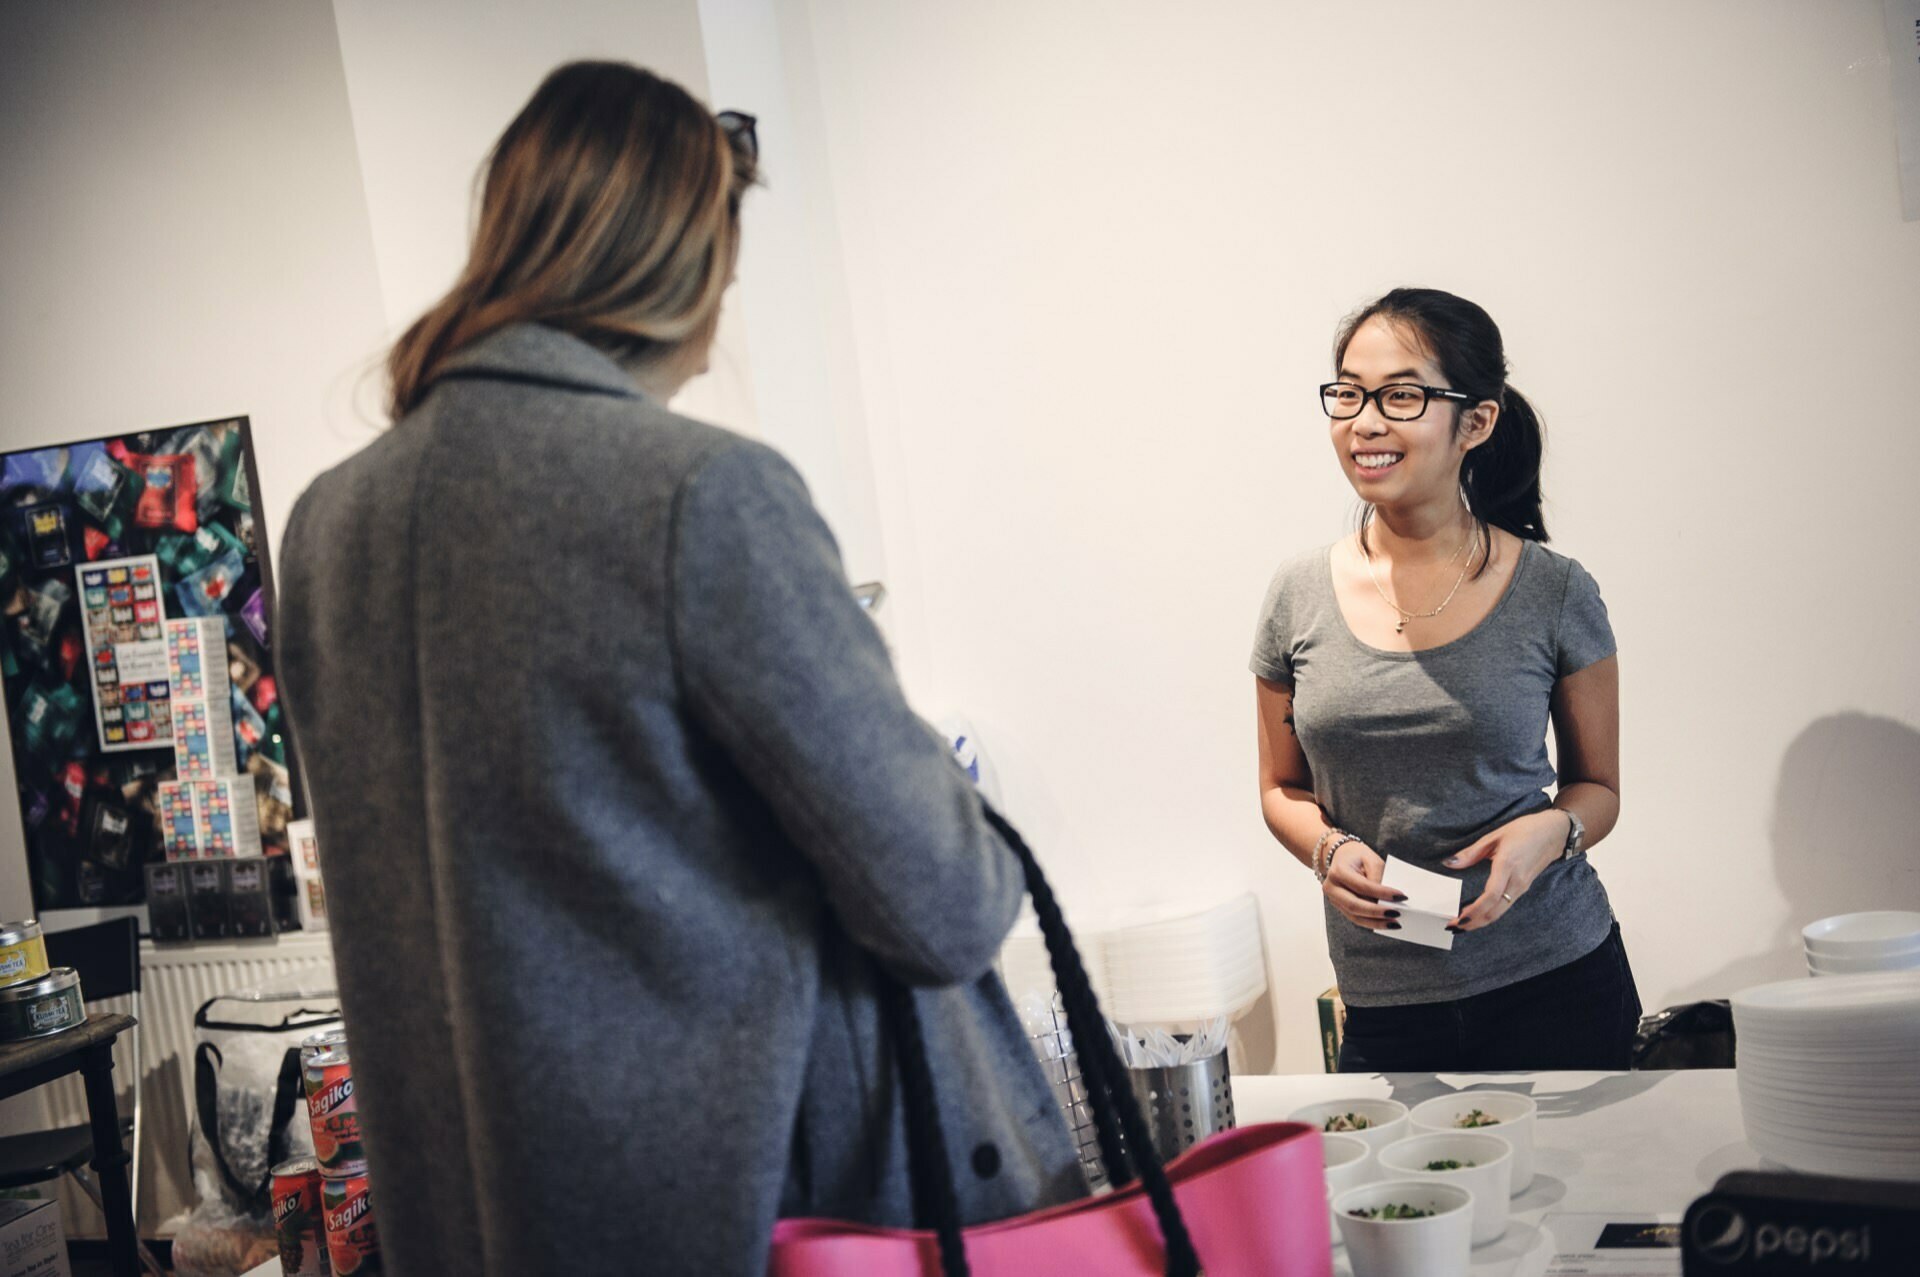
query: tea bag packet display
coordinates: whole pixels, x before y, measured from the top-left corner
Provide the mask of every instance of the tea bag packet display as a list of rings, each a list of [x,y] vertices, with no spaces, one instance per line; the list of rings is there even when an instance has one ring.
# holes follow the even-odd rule
[[[297,913],[303,930],[328,929],[329,923],[324,886],[321,875],[317,837],[312,819],[289,821],[287,828],[291,861],[297,896]]]
[[[157,942],[183,941],[192,939],[191,919],[185,866],[171,862],[147,864],[144,869],[150,935]]]
[[[229,683],[225,619],[216,617],[168,620],[166,630],[175,727],[174,746],[177,779],[204,780],[231,776],[239,772]]]
[[[88,664],[93,683],[100,746],[106,752],[171,746],[174,736],[169,665],[159,567],[153,555],[84,564],[79,570],[80,608]]]
[[[1388,858],[1383,872],[1382,885],[1403,894],[1406,899],[1391,906],[1399,911],[1400,930],[1377,933],[1394,939],[1450,951],[1455,937],[1445,928],[1459,915],[1462,885],[1460,880],[1426,870],[1403,860]]]
[[[245,774],[214,779],[165,782],[158,789],[167,859],[172,861],[261,855],[258,803],[253,778]]]

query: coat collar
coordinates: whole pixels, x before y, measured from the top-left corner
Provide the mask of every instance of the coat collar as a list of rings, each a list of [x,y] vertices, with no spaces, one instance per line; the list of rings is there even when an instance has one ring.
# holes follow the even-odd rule
[[[645,398],[630,375],[604,353],[578,337],[549,326],[536,323],[515,323],[475,341],[444,361],[435,374],[435,381],[450,378],[477,378],[542,383],[623,397]]]

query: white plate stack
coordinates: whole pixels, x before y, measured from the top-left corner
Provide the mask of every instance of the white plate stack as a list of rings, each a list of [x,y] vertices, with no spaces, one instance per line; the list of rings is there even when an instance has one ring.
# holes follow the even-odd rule
[[[1920,1011],[1920,971],[1840,976],[1783,982],[1745,990],[1731,999],[1737,1037],[1737,1081],[1747,1139],[1761,1154],[1790,1168],[1814,1173],[1880,1179],[1920,1180]]]
[[[1817,921],[1802,929],[1803,945],[1812,976],[1854,975],[1885,971],[1920,970],[1920,912],[1894,911],[1875,911],[1834,916]]]
[[[1092,976],[1108,1018],[1120,1024],[1178,1026],[1241,1014],[1260,997],[1267,983],[1257,900],[1247,893],[1200,913],[1116,929],[1101,936],[1100,961]]]

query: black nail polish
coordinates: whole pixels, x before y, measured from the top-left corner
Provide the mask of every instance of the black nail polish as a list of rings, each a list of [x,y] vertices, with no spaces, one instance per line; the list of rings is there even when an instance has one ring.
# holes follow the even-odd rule
[[[1384,929],[1389,930],[1397,930],[1401,929],[1401,924],[1397,922],[1388,922]]]
[[[1398,918],[1400,916],[1399,911],[1395,910],[1384,910],[1384,916],[1390,919]]]
[[[1449,924],[1445,929],[1448,932],[1456,934],[1460,934],[1464,932],[1464,928]]]
[[[1408,898],[1403,894],[1390,898],[1395,903],[1403,903]]]

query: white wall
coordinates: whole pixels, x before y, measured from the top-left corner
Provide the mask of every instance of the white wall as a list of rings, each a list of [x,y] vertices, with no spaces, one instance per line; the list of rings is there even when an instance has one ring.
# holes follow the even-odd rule
[[[86,5],[0,5],[0,256],[6,282],[0,316],[0,447],[13,448],[239,414],[252,416],[269,544],[276,547],[291,502],[310,477],[364,442],[349,403],[354,383],[380,346],[384,320],[331,6],[326,0],[293,0],[265,7],[242,0],[197,0],[190,6],[156,6],[131,0],[94,0]],[[0,799],[0,917],[31,916],[16,789],[9,780]],[[10,757],[0,757],[0,775],[12,776]]]
[[[815,54],[861,368],[873,382],[871,428],[887,546],[911,545],[918,573],[898,594],[917,615],[905,661],[929,707],[967,710],[1069,902],[1089,918],[1256,888],[1263,901],[1280,1016],[1279,1068],[1317,1068],[1309,999],[1331,980],[1314,884],[1266,835],[1256,808],[1248,647],[1262,588],[1278,561],[1338,536],[1352,507],[1313,397],[1339,316],[1395,283],[1446,286],[1486,304],[1508,335],[1515,380],[1547,414],[1550,529],[1601,581],[1622,646],[1625,804],[1620,830],[1599,852],[1649,1009],[1795,970],[1790,929],[1825,910],[1920,898],[1912,791],[1920,774],[1920,616],[1906,496],[1920,461],[1920,411],[1907,387],[1920,339],[1920,226],[1900,221],[1884,34],[1875,0],[1816,3],[1228,3],[1176,9],[1132,0],[933,6],[866,0],[796,3]]]

